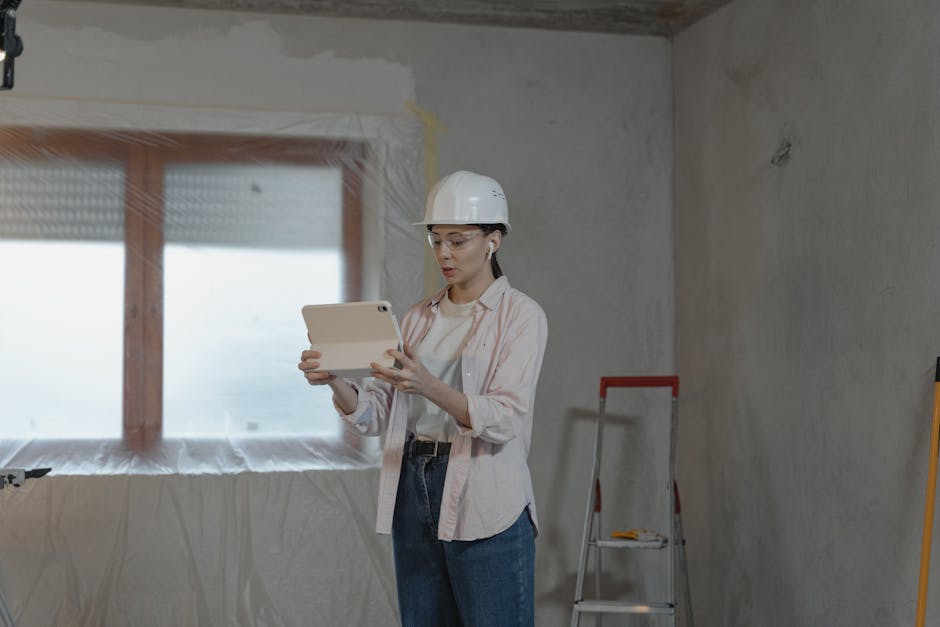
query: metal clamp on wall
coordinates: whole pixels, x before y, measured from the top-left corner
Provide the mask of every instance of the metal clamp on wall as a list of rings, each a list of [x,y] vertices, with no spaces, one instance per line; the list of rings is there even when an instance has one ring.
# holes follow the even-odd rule
[[[8,485],[15,487],[20,487],[28,479],[43,477],[50,472],[51,468],[41,468],[29,470],[8,468],[10,469],[0,469],[0,489],[4,488]]]

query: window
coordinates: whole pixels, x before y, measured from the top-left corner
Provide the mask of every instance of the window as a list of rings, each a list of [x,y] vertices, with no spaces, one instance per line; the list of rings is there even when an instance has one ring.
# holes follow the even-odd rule
[[[288,138],[148,134],[2,129],[5,156],[0,156],[0,398],[4,398],[5,438],[122,438],[136,450],[164,437],[299,435],[338,438],[339,426],[326,389],[309,389],[296,371],[297,356],[305,341],[299,308],[304,304],[361,299],[361,172],[363,149],[358,143]]]

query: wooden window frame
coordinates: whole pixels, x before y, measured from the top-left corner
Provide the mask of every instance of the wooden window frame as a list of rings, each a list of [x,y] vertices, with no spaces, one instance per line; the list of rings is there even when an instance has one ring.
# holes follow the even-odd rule
[[[108,161],[125,164],[125,220],[124,231],[125,271],[124,302],[123,441],[130,450],[146,450],[162,440],[163,422],[163,257],[164,177],[165,165],[186,163],[303,165],[314,166],[341,165],[343,190],[342,254],[344,271],[342,284],[344,301],[360,300],[362,296],[362,176],[366,147],[360,142],[311,138],[242,135],[86,130],[0,127],[5,150],[24,158],[39,157]]]

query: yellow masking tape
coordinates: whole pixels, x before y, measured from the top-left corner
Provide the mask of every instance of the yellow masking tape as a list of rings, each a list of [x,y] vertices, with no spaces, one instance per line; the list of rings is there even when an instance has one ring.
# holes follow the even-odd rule
[[[441,132],[446,132],[446,128],[434,114],[409,101],[405,105],[411,113],[422,123],[423,131],[424,170],[425,178],[425,192],[429,191],[431,187],[439,178],[438,171],[437,134]]]
[[[438,133],[446,132],[446,128],[435,115],[412,102],[407,102],[406,106],[411,113],[416,116],[423,126],[423,139],[425,195],[439,178],[438,167],[438,144],[437,139]],[[429,247],[425,252],[424,275],[424,286],[425,296],[432,296],[440,287],[440,275],[437,263]]]

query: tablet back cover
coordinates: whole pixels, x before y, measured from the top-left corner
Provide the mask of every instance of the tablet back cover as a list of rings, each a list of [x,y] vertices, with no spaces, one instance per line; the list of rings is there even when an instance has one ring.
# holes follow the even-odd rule
[[[311,342],[312,348],[321,352],[320,366],[317,370],[326,371],[341,377],[361,378],[370,376],[372,361],[391,368],[395,360],[385,352],[391,348],[400,348],[402,342],[399,327],[388,301],[367,301],[361,302],[321,305],[307,305],[302,308],[302,313]]]

